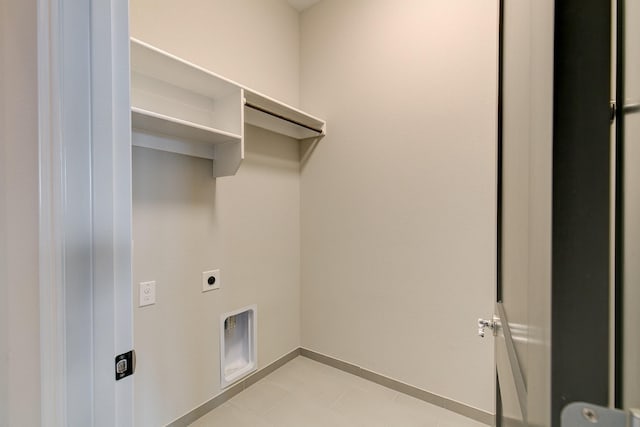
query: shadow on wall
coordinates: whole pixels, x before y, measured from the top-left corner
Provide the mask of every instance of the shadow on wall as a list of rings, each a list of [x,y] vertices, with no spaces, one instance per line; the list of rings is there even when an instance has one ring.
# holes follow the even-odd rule
[[[215,206],[216,181],[212,174],[212,160],[199,158],[158,150],[133,146],[132,151],[133,198],[137,203],[170,205],[179,207],[181,204]],[[191,185],[196,181],[200,185]],[[177,170],[182,173],[173,173]]]
[[[237,173],[242,174],[244,166],[250,165],[270,168],[275,172],[280,169],[289,172],[299,169],[299,154],[298,141],[289,137],[273,133],[251,125],[245,125],[245,158]]]

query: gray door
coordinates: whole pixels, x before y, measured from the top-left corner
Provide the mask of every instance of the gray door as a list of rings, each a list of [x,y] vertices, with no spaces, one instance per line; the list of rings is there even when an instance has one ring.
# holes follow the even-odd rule
[[[612,203],[614,213],[613,236],[610,252],[613,256],[613,286],[614,301],[610,325],[613,329],[613,348],[608,379],[610,383],[608,401],[595,405],[592,399],[581,399],[587,402],[570,403],[564,406],[562,415],[563,427],[593,426],[597,425],[616,426],[640,426],[640,411],[631,409],[640,407],[640,334],[637,329],[640,324],[640,264],[638,260],[640,253],[640,26],[640,0],[618,0],[613,3],[615,7],[614,32],[615,57],[613,83],[616,111],[612,135],[612,176],[615,176],[615,191]],[[583,324],[590,325],[601,320],[594,316],[584,318]],[[591,353],[606,352],[602,346],[592,346]]]

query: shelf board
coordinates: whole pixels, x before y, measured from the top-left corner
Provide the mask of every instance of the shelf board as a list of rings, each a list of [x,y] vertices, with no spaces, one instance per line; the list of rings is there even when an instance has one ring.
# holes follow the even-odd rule
[[[244,157],[243,137],[238,135],[140,109],[132,107],[132,145],[185,155],[213,160],[213,177],[219,177],[235,175]]]
[[[131,96],[132,145],[209,159],[213,159],[213,173],[215,177],[235,175],[244,157],[243,125],[249,124],[300,140],[323,137],[326,133],[326,124],[323,120],[229,80],[198,66],[138,40],[131,38]]]
[[[326,125],[325,121],[286,104],[252,90],[248,88],[244,88],[245,104],[245,123],[249,124],[298,139],[321,137],[326,134]]]
[[[183,140],[194,141],[210,144],[219,144],[237,141],[241,141],[241,136],[220,130],[204,126],[191,122],[171,117],[134,107],[133,106],[131,112],[132,124],[132,128],[145,132],[155,134],[159,134],[176,138]]]
[[[238,90],[240,86],[236,83],[180,58],[134,38],[131,38],[131,71],[171,84],[175,86],[213,99],[222,98]]]

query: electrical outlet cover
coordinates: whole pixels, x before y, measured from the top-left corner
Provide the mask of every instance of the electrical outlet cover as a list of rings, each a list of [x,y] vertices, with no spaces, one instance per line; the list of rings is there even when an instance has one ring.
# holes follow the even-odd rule
[[[150,281],[148,282],[141,282],[139,285],[139,307],[155,304],[156,300],[156,281]]]
[[[220,275],[220,269],[203,272],[202,277],[202,292],[205,292],[213,290],[220,289],[221,284]]]

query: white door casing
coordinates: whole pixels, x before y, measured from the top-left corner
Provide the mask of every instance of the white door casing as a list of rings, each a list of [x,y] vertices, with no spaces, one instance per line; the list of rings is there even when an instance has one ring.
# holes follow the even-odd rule
[[[115,382],[114,356],[132,349],[131,238],[131,155],[130,145],[128,1],[124,0],[38,0],[38,78],[40,182],[40,301],[42,404],[42,426],[128,426],[133,424],[132,377]]]

